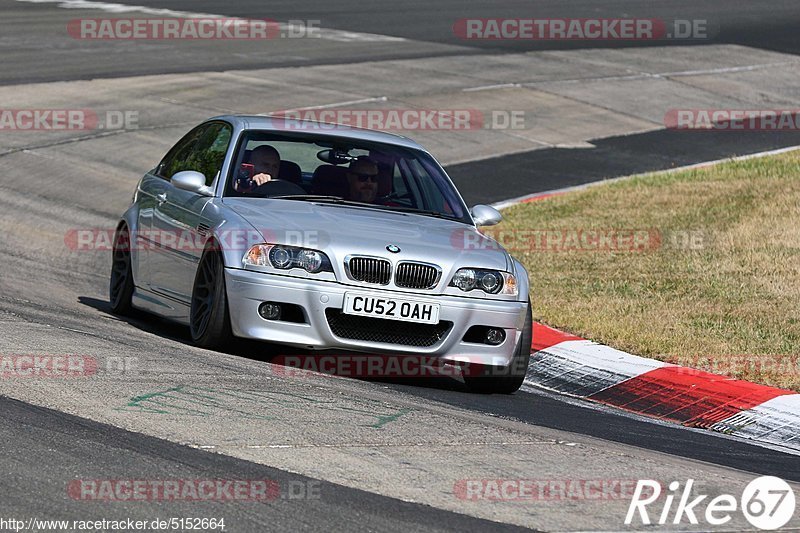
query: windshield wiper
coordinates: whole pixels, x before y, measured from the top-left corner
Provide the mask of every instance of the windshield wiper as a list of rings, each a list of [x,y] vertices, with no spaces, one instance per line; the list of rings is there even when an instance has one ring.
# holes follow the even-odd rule
[[[455,221],[461,221],[461,219],[435,211],[418,209],[418,208],[399,206],[390,206],[348,200],[338,196],[314,195],[309,194],[307,195],[286,195],[269,197],[272,199],[280,199],[309,201],[370,208],[388,211],[416,214]]]
[[[345,200],[341,197],[337,196],[320,195],[302,194],[292,195],[273,196],[269,198],[274,199],[304,200],[322,201],[331,200]]]
[[[282,199],[307,201],[333,204],[380,209],[384,207],[382,206],[366,202],[360,202],[351,200],[347,200],[338,196],[314,195],[286,195],[269,197],[272,199]]]
[[[416,214],[449,220],[460,221],[461,219],[453,216],[444,214],[436,211],[419,209],[418,208],[399,206],[386,206],[387,210]]]

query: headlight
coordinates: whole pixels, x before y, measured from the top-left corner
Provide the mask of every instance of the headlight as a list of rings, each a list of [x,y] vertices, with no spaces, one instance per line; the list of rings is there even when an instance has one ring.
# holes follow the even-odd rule
[[[314,250],[306,249],[302,249],[297,255],[298,266],[312,273],[319,272],[324,262],[322,253]]]
[[[286,248],[278,246],[274,246],[269,252],[268,257],[269,257],[269,261],[275,268],[282,269],[289,269],[292,265],[292,253]]]
[[[316,250],[280,245],[258,244],[251,247],[243,258],[243,265],[264,266],[271,266],[277,269],[286,270],[293,268],[301,268],[310,273],[316,273],[324,271],[333,272],[330,261],[324,253]]]
[[[486,292],[492,294],[498,292],[502,287],[503,283],[503,279],[499,273],[495,272],[485,272],[481,277],[478,285]]]
[[[510,273],[491,270],[487,270],[468,268],[462,268],[457,271],[453,277],[449,285],[457,287],[463,291],[468,292],[475,289],[479,289],[488,294],[518,295],[518,290],[516,278]]]
[[[471,269],[460,269],[455,274],[450,284],[459,288],[463,291],[470,291],[476,287],[476,272]]]

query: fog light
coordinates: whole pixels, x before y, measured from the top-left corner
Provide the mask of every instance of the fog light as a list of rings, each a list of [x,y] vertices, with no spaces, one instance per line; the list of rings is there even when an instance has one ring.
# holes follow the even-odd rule
[[[505,334],[504,330],[495,328],[489,328],[486,333],[486,343],[492,345],[498,345],[502,343],[505,338]]]
[[[259,315],[263,318],[267,320],[276,320],[280,318],[281,314],[281,308],[280,304],[275,303],[271,302],[265,302],[260,305],[258,309]]]

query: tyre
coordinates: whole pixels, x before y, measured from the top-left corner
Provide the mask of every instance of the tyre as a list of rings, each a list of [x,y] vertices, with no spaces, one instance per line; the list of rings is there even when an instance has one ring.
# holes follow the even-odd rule
[[[233,337],[231,327],[225,286],[223,260],[221,254],[211,246],[207,246],[200,260],[194,283],[191,301],[190,318],[190,330],[192,341],[198,346],[209,349],[217,349],[229,343]]]
[[[109,286],[109,297],[112,313],[122,316],[129,316],[133,310],[132,303],[132,297],[134,290],[134,283],[131,265],[131,254],[130,235],[127,225],[122,225],[115,233],[112,250],[112,265]]]
[[[526,319],[521,338],[516,348],[510,364],[506,366],[484,366],[476,371],[464,376],[465,382],[469,389],[473,392],[489,394],[493,393],[500,394],[510,394],[517,391],[524,381],[529,364],[532,340],[532,313],[529,299],[526,314]]]

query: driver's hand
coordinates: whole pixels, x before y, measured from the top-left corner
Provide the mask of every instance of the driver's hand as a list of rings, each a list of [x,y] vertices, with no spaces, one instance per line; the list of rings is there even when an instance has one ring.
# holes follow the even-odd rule
[[[252,181],[255,186],[259,186],[272,180],[271,174],[260,173],[253,176]]]
[[[234,181],[234,189],[238,192],[244,193],[252,191],[254,186],[254,182],[249,178],[245,177],[241,177]]]

